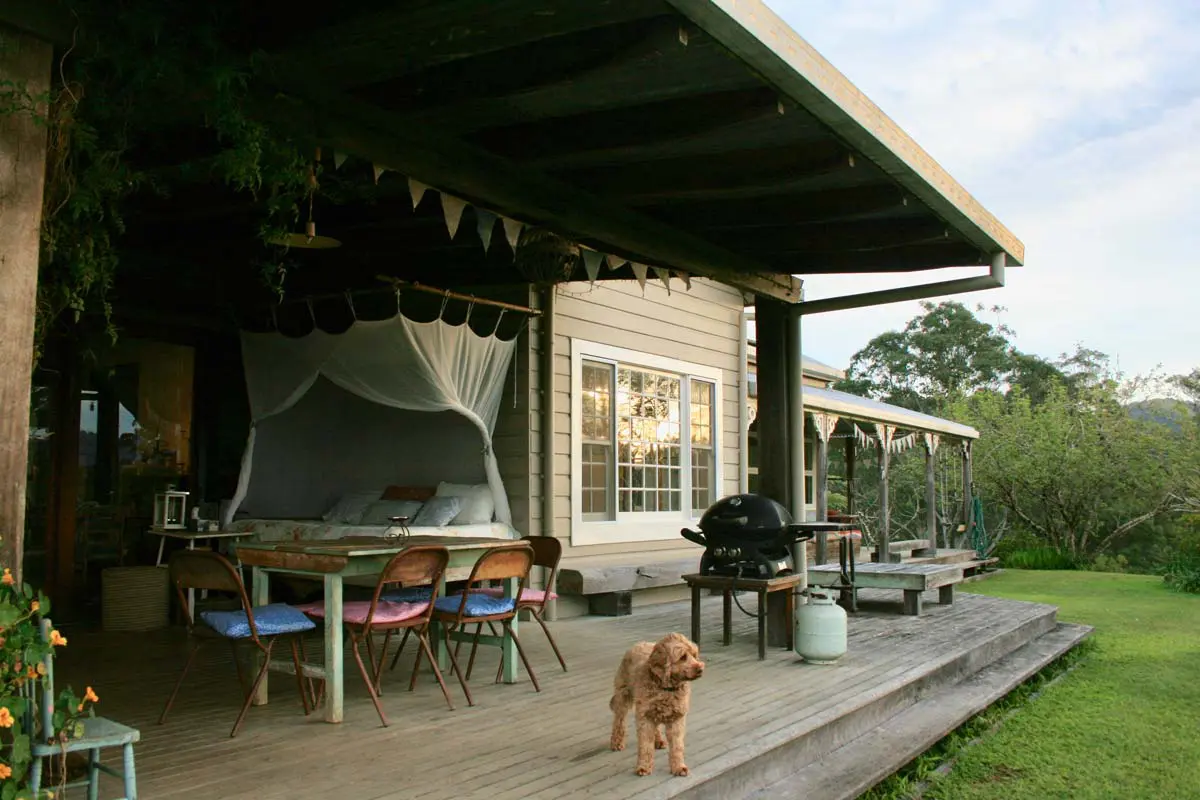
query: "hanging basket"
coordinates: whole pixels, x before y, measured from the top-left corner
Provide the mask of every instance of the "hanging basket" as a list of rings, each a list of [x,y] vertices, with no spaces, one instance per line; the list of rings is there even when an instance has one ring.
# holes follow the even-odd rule
[[[581,252],[578,245],[565,238],[546,229],[533,227],[524,229],[520,236],[515,256],[516,267],[519,273],[531,283],[538,285],[551,285],[570,280],[574,272],[581,262]]]
[[[107,567],[102,573],[102,607],[103,627],[105,631],[145,631],[166,628],[169,623],[169,570],[153,566]]]

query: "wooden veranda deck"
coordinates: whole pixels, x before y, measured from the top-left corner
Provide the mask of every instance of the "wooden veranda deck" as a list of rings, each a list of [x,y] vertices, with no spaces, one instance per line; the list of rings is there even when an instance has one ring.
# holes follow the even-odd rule
[[[635,777],[633,751],[609,752],[609,700],[613,671],[630,643],[690,629],[686,602],[639,609],[631,617],[575,619],[552,623],[571,670],[563,673],[536,625],[522,625],[523,637],[543,685],[538,695],[525,677],[516,685],[492,685],[496,656],[485,648],[472,683],[478,705],[469,708],[452,682],[457,709],[450,712],[427,671],[413,694],[405,691],[411,644],[400,669],[384,678],[384,701],[393,726],[382,728],[356,672],[348,673],[345,723],[336,726],[302,715],[292,677],[272,674],[271,705],[252,709],[242,733],[234,740],[227,735],[238,709],[238,686],[227,648],[214,648],[196,664],[165,727],[155,722],[185,654],[181,629],[145,635],[66,631],[72,641],[59,658],[59,680],[97,687],[101,713],[141,729],[137,756],[140,796],[152,800],[211,798],[268,800],[460,798],[602,797],[743,796],[779,780],[780,760],[797,760],[786,748],[802,741],[805,755],[817,757],[879,725],[940,681],[956,681],[1056,627],[1053,607],[962,593],[952,607],[930,602],[922,618],[902,617],[895,593],[863,592],[864,610],[850,619],[850,653],[835,666],[809,666],[787,650],[771,649],[765,661],[757,661],[755,621],[735,611],[733,645],[720,646],[720,598],[705,598],[701,651],[709,667],[694,689],[686,755],[693,777],[670,778],[660,752],[653,777]],[[753,611],[754,597],[744,596],[741,603]],[[114,795],[116,783],[106,786],[101,797]]]

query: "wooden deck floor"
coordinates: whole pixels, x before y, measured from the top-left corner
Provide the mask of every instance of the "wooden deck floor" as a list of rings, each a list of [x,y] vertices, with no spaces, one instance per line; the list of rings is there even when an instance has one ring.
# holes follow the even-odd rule
[[[858,699],[1026,622],[1047,615],[1049,607],[962,593],[952,607],[929,603],[922,618],[900,616],[897,592],[883,594],[889,604],[872,603],[873,592],[863,591],[864,610],[850,620],[850,653],[835,666],[808,665],[784,649],[769,650],[766,661],[756,660],[755,621],[736,612],[733,646],[720,646],[720,598],[706,598],[701,650],[709,668],[694,689],[687,753],[692,778],[671,778],[661,752],[652,777],[633,776],[633,751],[608,751],[610,681],[621,654],[631,643],[690,628],[686,603],[641,609],[630,617],[573,619],[552,624],[571,670],[563,674],[537,626],[523,625],[523,637],[543,686],[539,695],[527,680],[514,685],[492,685],[496,656],[486,653],[471,683],[478,705],[469,708],[452,682],[457,711],[449,711],[431,677],[410,694],[400,669],[385,678],[384,704],[393,726],[382,728],[355,670],[348,671],[345,723],[334,726],[302,714],[292,677],[272,674],[271,705],[252,709],[238,738],[227,736],[238,708],[238,684],[226,649],[214,648],[189,677],[167,726],[155,722],[185,653],[181,630],[148,634],[103,634],[67,630],[72,641],[59,660],[60,681],[94,685],[101,699],[99,712],[141,729],[137,758],[140,795],[151,800],[202,798],[409,800],[414,798],[669,797],[753,754],[758,743],[799,736],[850,710]],[[118,785],[110,783],[101,796],[113,796]],[[753,611],[754,598],[745,597],[741,603]]]

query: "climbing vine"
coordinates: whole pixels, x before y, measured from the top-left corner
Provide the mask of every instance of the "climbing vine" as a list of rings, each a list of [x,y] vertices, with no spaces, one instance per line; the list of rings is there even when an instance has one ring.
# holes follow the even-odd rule
[[[48,150],[42,221],[34,358],[38,358],[50,328],[63,317],[77,322],[84,313],[97,313],[115,338],[109,294],[121,263],[121,241],[131,200],[148,196],[168,202],[175,187],[198,182],[220,183],[253,197],[259,213],[262,256],[256,265],[267,285],[280,292],[288,265],[286,251],[269,242],[295,225],[306,192],[312,153],[256,117],[253,85],[261,64],[254,53],[238,52],[225,41],[234,4],[183,2],[179,0],[75,0],[69,5],[75,20],[73,42],[56,54],[50,91],[34,96],[24,84],[0,80],[0,115],[27,114],[47,128]],[[176,152],[173,141],[182,129],[188,131],[186,146]]]

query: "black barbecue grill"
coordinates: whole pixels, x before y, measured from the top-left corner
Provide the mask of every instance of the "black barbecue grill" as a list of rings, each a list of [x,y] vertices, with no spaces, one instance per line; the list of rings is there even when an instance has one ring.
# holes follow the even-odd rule
[[[794,569],[791,547],[794,543],[812,539],[814,534],[803,525],[795,524],[786,508],[769,498],[751,493],[723,498],[708,508],[698,524],[699,531],[684,529],[680,532],[684,537],[704,547],[699,570],[701,575],[724,575],[747,578],[771,578],[791,573]]]

